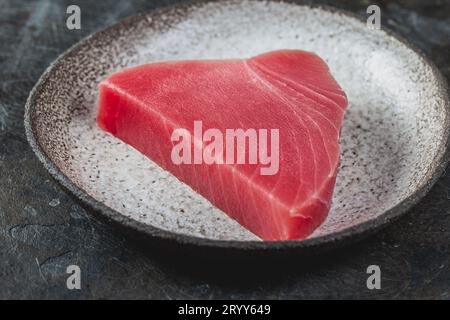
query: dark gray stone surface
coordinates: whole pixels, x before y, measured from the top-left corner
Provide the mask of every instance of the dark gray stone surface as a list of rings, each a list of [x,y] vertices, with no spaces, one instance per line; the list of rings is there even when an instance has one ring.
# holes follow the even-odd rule
[[[97,220],[74,200],[53,180],[36,159],[27,144],[23,128],[23,108],[29,92],[48,64],[67,48],[85,36],[115,22],[124,17],[177,1],[59,1],[53,0],[26,1],[0,0],[0,292],[0,298],[159,298],[164,299],[195,298],[413,298],[450,299],[450,168],[430,192],[409,214],[370,238],[322,259],[310,266],[281,269],[261,266],[251,272],[239,274],[233,269],[211,270],[206,260],[199,266],[186,265],[182,256],[168,258],[158,251],[144,252],[110,226]],[[423,1],[403,1],[380,1],[383,24],[403,35],[425,52],[449,79],[450,75],[450,2],[445,0]],[[66,9],[69,4],[78,4],[82,11],[82,30],[69,31],[65,25]],[[366,289],[366,267],[371,264],[380,265],[382,272],[382,289],[373,291]],[[71,291],[66,288],[66,267],[71,264],[80,265],[82,272],[82,289]],[[364,15],[365,9],[373,1],[324,1]]]

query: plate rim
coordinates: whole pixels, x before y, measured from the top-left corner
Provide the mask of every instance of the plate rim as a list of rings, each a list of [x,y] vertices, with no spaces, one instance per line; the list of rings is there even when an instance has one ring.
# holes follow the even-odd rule
[[[63,62],[65,58],[76,53],[80,49],[94,39],[112,31],[150,16],[152,17],[178,10],[187,10],[195,6],[215,3],[214,0],[195,0],[184,3],[166,6],[130,16],[85,37],[61,53],[46,69],[32,89],[25,104],[24,122],[26,137],[28,142],[38,159],[55,180],[84,204],[93,209],[101,215],[131,230],[156,238],[173,241],[179,244],[188,244],[201,247],[207,247],[246,250],[257,250],[304,249],[341,243],[369,234],[384,227],[407,212],[423,198],[442,175],[450,159],[450,94],[448,82],[441,72],[422,50],[418,48],[397,33],[383,26],[381,30],[376,30],[398,41],[416,54],[429,67],[436,80],[438,91],[443,94],[445,115],[444,124],[444,132],[442,136],[441,144],[444,148],[430,161],[435,170],[426,173],[420,186],[410,195],[388,210],[374,218],[336,232],[321,236],[299,240],[265,241],[257,241],[223,240],[199,237],[162,229],[158,227],[135,220],[111,208],[87,193],[84,189],[78,186],[60,170],[42,148],[36,135],[33,120],[35,101],[40,91],[50,77],[53,69]],[[351,12],[328,5],[308,3],[290,0],[269,0],[268,2],[277,2],[293,4],[310,9],[320,9],[329,13],[342,15],[360,22],[365,23],[361,16]],[[240,0],[232,0],[225,3],[240,3]]]

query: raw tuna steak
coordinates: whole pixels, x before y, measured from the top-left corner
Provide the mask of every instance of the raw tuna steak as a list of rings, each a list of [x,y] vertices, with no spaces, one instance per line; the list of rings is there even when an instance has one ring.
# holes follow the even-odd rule
[[[331,75],[327,66],[317,55],[299,50],[282,50],[263,54],[246,60],[216,60],[167,62],[143,65],[113,74],[100,84],[99,108],[97,121],[100,127],[135,148],[188,185],[253,233],[266,240],[300,239],[309,236],[325,219],[330,207],[339,161],[339,136],[347,101],[345,94]],[[244,136],[247,145],[230,150],[230,161],[223,160],[226,154],[218,148],[210,154],[216,161],[201,159],[203,150],[220,136],[206,137],[206,131],[226,134],[226,129],[240,129],[246,132],[250,129],[259,137],[258,144],[259,152],[266,150],[274,163],[264,162],[260,153],[256,163],[251,161],[250,141],[255,135]],[[192,142],[192,149],[184,149],[179,155],[192,160],[192,164],[182,163],[173,160],[174,148],[180,147],[181,139]],[[245,153],[245,158],[237,162],[238,150]],[[197,134],[199,123],[204,136]],[[278,142],[279,149],[273,149],[273,144]],[[222,148],[229,148],[225,141]]]

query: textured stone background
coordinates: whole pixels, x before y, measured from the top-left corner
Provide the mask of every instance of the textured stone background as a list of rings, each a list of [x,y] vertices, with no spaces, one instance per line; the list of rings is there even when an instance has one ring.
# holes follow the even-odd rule
[[[202,266],[186,266],[182,257],[165,257],[159,252],[144,252],[110,227],[96,220],[53,181],[34,156],[26,141],[23,126],[23,110],[28,93],[48,64],[67,48],[85,36],[130,15],[177,1],[76,1],[44,0],[26,1],[0,0],[0,263],[0,298],[160,298],[164,299],[193,298],[413,298],[450,299],[450,169],[439,181],[426,198],[406,216],[379,233],[358,244],[340,251],[309,266],[282,269],[260,268],[241,274],[232,269],[211,270],[205,261]],[[321,1],[364,15],[368,4],[377,3],[381,6],[383,25],[395,30],[422,49],[437,65],[446,76],[450,78],[450,1],[442,0],[423,1],[415,0],[396,1]],[[78,4],[82,11],[82,30],[70,31],[65,28],[66,8],[69,4]],[[68,291],[65,286],[66,268],[70,264],[78,264],[82,270],[82,290]],[[382,290],[372,291],[366,289],[366,267],[371,264],[378,264],[382,270]]]

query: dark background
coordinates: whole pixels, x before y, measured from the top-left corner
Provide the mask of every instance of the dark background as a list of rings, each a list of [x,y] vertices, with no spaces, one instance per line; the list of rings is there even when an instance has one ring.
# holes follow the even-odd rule
[[[296,261],[295,267],[288,267],[289,261],[276,268],[264,267],[264,261],[252,272],[243,275],[230,268],[217,270],[205,260],[198,267],[187,266],[183,256],[168,257],[157,251],[140,249],[110,226],[98,221],[75,201],[54,181],[37,160],[27,144],[23,127],[24,105],[29,92],[49,63],[70,46],[82,38],[127,16],[173,3],[178,1],[71,1],[48,0],[32,1],[0,0],[0,298],[159,298],[163,299],[206,298],[409,298],[450,299],[450,172],[444,175],[426,197],[411,212],[377,234],[355,245],[323,257],[320,262]],[[424,51],[435,63],[446,77],[450,78],[450,1],[427,1],[321,1],[355,12],[364,17],[368,4],[379,4],[382,10],[382,25],[398,32]],[[70,31],[65,27],[66,9],[69,4],[79,4],[82,12],[82,29]],[[66,267],[71,264],[78,264],[82,271],[82,290],[66,290]],[[372,264],[380,265],[382,274],[382,289],[371,291],[366,288],[366,268]]]

